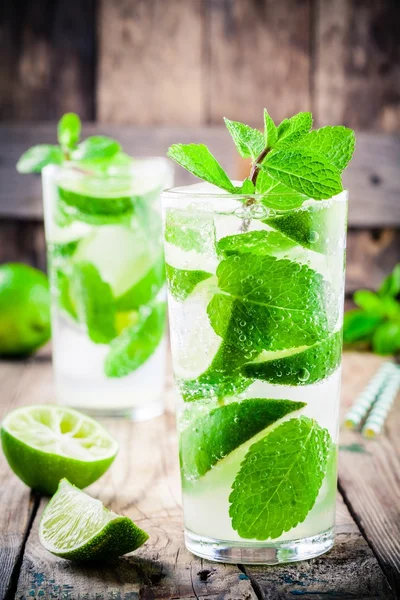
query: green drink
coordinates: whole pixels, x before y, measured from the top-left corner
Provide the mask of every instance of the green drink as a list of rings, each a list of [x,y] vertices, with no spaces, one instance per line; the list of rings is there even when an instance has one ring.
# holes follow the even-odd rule
[[[164,385],[166,349],[165,334],[166,301],[165,284],[165,270],[162,243],[160,194],[163,189],[172,183],[172,168],[165,158],[135,160],[125,154],[117,141],[105,136],[91,136],[79,142],[81,126],[78,115],[70,113],[63,116],[58,125],[58,146],[42,144],[26,150],[16,165],[20,172],[42,172],[45,223],[52,305],[52,326],[53,358],[57,400],[62,404],[105,415],[126,415],[139,420],[158,415],[163,411],[162,393]]]
[[[347,214],[347,192],[342,190],[338,161],[348,164],[354,144],[352,132],[343,128],[328,128],[310,133],[311,123],[303,112],[277,128],[267,114],[265,135],[239,123],[226,123],[242,156],[252,156],[254,166],[246,182],[232,182],[204,146],[172,146],[169,156],[208,182],[171,190],[163,193],[165,246],[168,285],[172,357],[178,398],[178,422],[186,545],[196,555],[223,562],[268,563],[302,560],[326,552],[334,542],[337,444],[344,279],[344,256]]]

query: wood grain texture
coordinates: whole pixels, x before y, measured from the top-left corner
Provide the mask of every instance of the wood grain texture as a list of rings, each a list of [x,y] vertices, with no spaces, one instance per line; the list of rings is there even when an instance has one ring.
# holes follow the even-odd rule
[[[264,106],[268,108],[273,118],[278,121],[297,112],[310,109],[310,88],[309,84],[311,63],[310,52],[311,1],[307,0],[288,0],[281,2],[270,0],[207,0],[207,5],[208,46],[208,122],[220,125],[223,116],[257,126],[261,125]]]
[[[79,1],[45,0],[33,2],[26,0],[5,1],[1,3],[0,34],[0,119],[27,120],[56,119],[68,111],[76,111],[85,119],[94,119],[94,57],[95,41],[94,0]]]
[[[336,124],[344,124],[357,129],[392,132],[400,130],[400,6],[397,0],[318,0],[316,4],[317,12],[315,20],[315,74],[314,81],[315,115],[319,125]]]
[[[400,136],[373,134],[358,134],[356,153],[344,176],[344,182],[349,192],[349,226],[363,228],[400,227],[400,179],[398,175],[398,166],[400,162]],[[54,143],[56,135],[55,123],[35,125],[0,125],[0,217],[42,219],[42,208],[40,175],[21,175],[16,172],[15,165],[20,155],[29,147],[38,143]],[[171,143],[205,143],[233,178],[244,176],[243,166],[231,141],[225,127],[209,127],[173,128],[129,127],[121,125],[85,124],[84,129],[84,137],[100,133],[117,138],[128,153],[138,157],[159,155],[164,156]],[[194,177],[183,169],[177,166],[175,170],[176,185],[186,185],[197,181]]]
[[[99,44],[97,98],[98,120],[115,123],[132,123],[138,125],[161,124],[194,126],[204,121],[203,31],[202,0],[175,0],[168,2],[161,0],[102,0],[99,4]]]
[[[343,430],[341,434],[342,449],[339,462],[339,483],[346,502],[350,506],[353,515],[367,539],[394,590],[400,595],[400,457],[391,441],[391,436],[383,435],[378,440],[365,440],[359,433]],[[366,381],[375,373],[384,359],[368,354],[349,353],[344,363],[342,401],[342,414],[350,406],[356,396],[365,386]],[[393,428],[393,420],[399,421],[400,409],[400,396],[387,420]]]
[[[38,521],[45,505],[44,499],[30,531],[26,545],[16,593],[16,598],[59,598],[65,600],[119,600],[189,598],[220,600],[288,599],[298,594],[306,599],[341,598],[362,600],[366,598],[388,599],[395,598],[374,555],[339,497],[337,513],[338,536],[335,548],[325,556],[307,562],[277,567],[247,567],[245,575],[235,566],[220,565],[201,560],[188,553],[183,546],[178,467],[174,417],[170,408],[173,402],[170,378],[167,387],[167,412],[165,416],[146,423],[133,424],[123,420],[102,420],[104,424],[118,440],[122,449],[111,470],[87,490],[113,509],[129,516],[150,533],[150,540],[137,552],[106,565],[81,566],[53,557],[40,546],[37,535]],[[37,358],[26,363],[0,363],[0,383],[10,391],[3,404],[3,411],[26,403],[47,402],[52,400],[51,372],[47,347]],[[13,512],[23,505],[29,510],[29,497],[26,490],[3,464],[0,473],[6,474],[5,487],[8,491],[10,523],[15,527]],[[352,392],[354,365],[360,364],[359,355],[346,354],[344,388],[346,397]],[[357,385],[363,385],[379,359],[366,355],[368,371],[357,370]],[[10,525],[0,518],[0,532]],[[385,512],[390,524],[394,513]],[[342,446],[342,458],[350,452]],[[376,508],[372,518],[379,520]],[[375,474],[366,464],[365,469]]]
[[[18,562],[22,556],[22,552],[26,534],[30,525],[31,517],[37,507],[37,502],[28,489],[10,470],[2,452],[0,452],[0,595],[1,599],[10,597],[18,574]],[[0,422],[6,413],[23,404],[42,402],[42,394],[49,399],[49,381],[51,374],[48,364],[48,359],[43,361],[43,356],[46,356],[46,350],[41,352],[37,359],[21,362],[15,361],[11,362],[5,361],[0,361],[0,387],[1,391],[0,406]]]
[[[102,420],[120,444],[121,450],[112,468],[99,482],[88,488],[88,492],[99,498],[114,511],[127,515],[150,534],[150,541],[133,554],[103,566],[81,566],[56,558],[43,549],[39,542],[37,533],[39,520],[45,504],[44,500],[33,525],[26,547],[18,585],[17,598],[61,598],[71,600],[80,598],[102,600],[114,598],[124,600],[145,599],[198,598],[214,600],[257,600],[249,581],[241,578],[242,573],[237,566],[219,565],[194,557],[184,547],[174,415],[168,412],[165,416],[149,422],[133,424],[125,420]]]
[[[46,248],[43,223],[39,221],[24,221],[6,220],[0,219],[0,263],[11,262],[22,262],[46,271]]]
[[[396,599],[387,580],[366,540],[361,536],[358,528],[343,501],[342,497],[338,493],[337,506],[337,515],[336,540],[333,549],[327,554],[322,557],[302,562],[300,569],[298,563],[288,564],[284,567],[268,569],[256,566],[246,566],[244,572],[249,576],[254,588],[259,591],[259,597],[264,600],[289,599],[298,596],[305,600],[334,600],[338,598],[345,600],[368,600],[372,598],[376,600],[383,600]]]

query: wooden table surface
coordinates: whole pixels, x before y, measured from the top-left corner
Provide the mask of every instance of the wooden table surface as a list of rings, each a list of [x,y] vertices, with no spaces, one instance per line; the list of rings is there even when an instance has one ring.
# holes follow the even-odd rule
[[[234,600],[291,599],[298,596],[305,600],[328,599],[394,599],[400,592],[400,409],[399,401],[392,411],[383,436],[377,441],[366,441],[357,433],[341,431],[339,479],[337,509],[337,539],[333,550],[324,556],[306,562],[270,567],[216,564],[194,557],[184,547],[173,402],[172,380],[168,380],[166,394],[167,410],[164,416],[138,425],[125,420],[103,419],[104,423],[121,444],[120,452],[110,471],[87,490],[113,510],[129,516],[150,534],[150,540],[135,553],[105,565],[80,566],[53,556],[43,549],[38,540],[38,524],[47,500],[29,492],[10,470],[2,454],[0,458],[0,598],[86,600],[180,599]],[[54,400],[49,349],[26,362],[0,362],[0,417],[16,407],[29,404],[50,402]],[[380,364],[381,358],[348,352],[344,358],[342,410],[348,406]]]

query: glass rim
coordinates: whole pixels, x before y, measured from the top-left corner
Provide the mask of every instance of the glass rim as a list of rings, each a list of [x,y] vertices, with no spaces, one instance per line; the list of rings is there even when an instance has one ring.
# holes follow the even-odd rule
[[[86,177],[102,179],[108,178],[121,179],[137,174],[139,169],[148,166],[152,166],[158,164],[162,165],[165,172],[173,173],[174,168],[173,163],[170,159],[162,156],[149,156],[147,157],[138,157],[136,158],[130,157],[132,160],[132,164],[126,167],[112,166],[109,172],[93,171],[80,167],[79,162],[75,163],[72,161],[66,161],[62,164],[47,164],[42,170],[42,174],[53,173],[66,173],[72,176],[81,177]]]
[[[267,192],[261,193],[233,193],[221,191],[222,192],[209,192],[187,191],[192,186],[190,185],[163,189],[162,196],[174,197],[173,196],[191,197],[194,202],[198,199],[226,199],[235,200],[250,199],[261,200],[266,197],[273,197],[277,198],[285,196],[286,197],[293,197],[298,196],[301,192],[292,191],[288,193]],[[327,202],[344,194],[347,198],[349,194],[347,188],[345,188],[338,193],[326,198],[318,200],[304,194],[304,202],[310,201],[317,202]]]

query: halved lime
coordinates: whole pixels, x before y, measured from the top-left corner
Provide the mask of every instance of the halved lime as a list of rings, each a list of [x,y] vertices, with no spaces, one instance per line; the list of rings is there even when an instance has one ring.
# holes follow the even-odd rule
[[[94,499],[71,484],[64,478],[60,483],[57,491],[45,509],[39,527],[39,539],[43,546],[51,553],[62,558],[73,560],[86,561],[112,559],[137,549],[148,539],[148,534],[135,525],[128,517],[120,516],[104,507],[100,500]]]
[[[4,453],[12,470],[28,486],[45,494],[51,495],[55,492],[61,479],[65,477],[80,488],[86,487],[98,479],[110,466],[118,451],[118,444],[99,423],[75,410],[55,405],[36,405],[15,410],[6,416],[1,426],[1,440]]]

